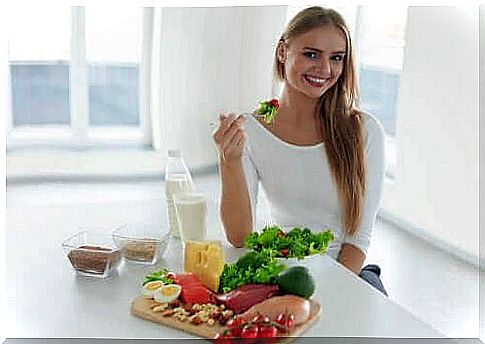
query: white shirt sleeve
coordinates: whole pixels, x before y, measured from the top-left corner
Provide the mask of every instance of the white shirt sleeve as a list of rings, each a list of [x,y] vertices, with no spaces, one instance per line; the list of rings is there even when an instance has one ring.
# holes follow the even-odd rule
[[[372,116],[365,114],[363,115],[365,130],[364,134],[365,144],[366,174],[366,188],[364,198],[362,217],[358,230],[353,237],[348,236],[344,237],[343,243],[353,244],[360,249],[366,254],[368,249],[376,217],[379,207],[384,180],[385,168],[385,134],[382,125]]]
[[[246,140],[246,142],[243,149],[242,158],[243,167],[246,179],[246,182],[250,199],[252,219],[253,227],[256,222],[256,208],[258,196],[259,180],[258,173],[256,167],[252,158],[249,144]]]

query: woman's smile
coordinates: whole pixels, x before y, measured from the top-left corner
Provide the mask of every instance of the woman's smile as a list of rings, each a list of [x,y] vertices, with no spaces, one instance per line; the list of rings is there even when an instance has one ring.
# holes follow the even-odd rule
[[[314,87],[319,88],[323,87],[328,80],[330,80],[329,78],[325,78],[308,74],[303,74],[303,77],[306,82],[311,86]]]

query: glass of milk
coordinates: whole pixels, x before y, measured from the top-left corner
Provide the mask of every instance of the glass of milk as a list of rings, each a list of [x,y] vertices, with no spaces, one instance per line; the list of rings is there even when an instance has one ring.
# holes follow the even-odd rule
[[[178,223],[177,218],[174,201],[174,198],[176,194],[190,192],[194,189],[189,178],[188,178],[186,174],[172,174],[168,176],[165,182],[165,193],[166,197],[168,218],[169,222],[170,233],[173,237],[180,238],[180,231]]]
[[[192,192],[188,192],[184,193],[178,193],[174,194],[174,202],[177,219],[182,241],[190,240],[199,241],[203,241],[207,235],[207,225],[208,221],[207,202],[206,198],[202,193]]]
[[[168,158],[165,173],[165,191],[167,212],[171,237],[180,238],[178,224],[175,211],[173,197],[177,193],[195,191],[195,187],[189,170],[182,156],[180,149],[170,149],[168,152]]]

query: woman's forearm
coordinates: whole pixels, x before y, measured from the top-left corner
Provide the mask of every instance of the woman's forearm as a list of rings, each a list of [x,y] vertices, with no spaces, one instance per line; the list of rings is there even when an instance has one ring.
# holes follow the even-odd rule
[[[340,263],[350,270],[357,274],[359,274],[362,268],[362,266],[365,260],[365,255],[360,249],[353,245],[347,243],[343,243],[337,259],[339,263]]]
[[[221,182],[222,186],[220,208],[221,219],[228,241],[236,247],[242,247],[244,238],[252,231],[252,222],[251,205],[242,163],[241,158],[230,162],[221,161],[220,166]]]

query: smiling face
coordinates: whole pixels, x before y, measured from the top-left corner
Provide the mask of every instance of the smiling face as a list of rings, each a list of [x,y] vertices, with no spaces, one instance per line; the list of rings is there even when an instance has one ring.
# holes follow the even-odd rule
[[[321,97],[327,90],[334,86],[343,71],[346,51],[346,39],[343,32],[333,25],[327,25],[322,27],[314,28],[302,34],[297,36],[287,44],[280,42],[278,49],[278,61],[284,65],[286,86],[301,93],[306,96],[313,99]]]

